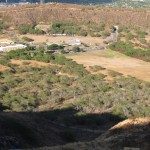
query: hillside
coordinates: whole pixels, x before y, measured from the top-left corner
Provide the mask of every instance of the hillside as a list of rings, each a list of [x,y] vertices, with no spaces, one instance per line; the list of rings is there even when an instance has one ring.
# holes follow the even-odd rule
[[[124,147],[135,147],[141,150],[149,150],[150,128],[150,43],[150,8],[135,9],[131,8],[121,8],[109,6],[97,5],[84,5],[57,3],[47,3],[45,4],[31,4],[19,6],[13,6],[1,7],[0,12],[0,150],[15,149],[28,149],[75,150],[79,149],[88,150],[123,150]]]
[[[83,150],[118,150],[122,149],[126,147],[135,148],[140,148],[140,150],[148,150],[150,146],[150,118],[137,118],[133,119],[129,119],[122,122],[118,124],[113,127],[108,131],[104,134],[93,141],[92,142],[84,143],[79,143],[69,144],[64,146],[48,148],[49,147],[42,148],[37,149],[39,150],[63,150],[67,149],[76,150],[78,149]]]
[[[45,24],[49,24],[53,21],[67,21],[72,20],[77,23],[91,22],[100,23],[104,23],[108,25],[113,25],[115,24],[133,26],[139,26],[143,28],[147,28],[149,25],[150,21],[150,17],[149,8],[145,9],[122,9],[107,7],[97,6],[93,6],[75,5],[71,4],[51,3],[46,3],[48,4],[38,5],[29,5],[9,8],[1,8],[0,13],[1,18],[5,23],[15,27],[21,24],[28,23],[33,23],[33,22],[38,24],[41,23]]]
[[[32,57],[30,54],[32,50],[28,47],[21,50],[11,51],[2,56],[1,55],[0,63],[4,66],[0,72],[0,108],[1,112],[0,127],[1,125],[0,135],[1,149],[22,148],[35,148],[47,146],[56,146],[66,144],[72,142],[90,141],[94,139],[122,120],[131,117],[148,117],[150,113],[149,106],[150,90],[150,83],[142,81],[132,77],[124,77],[123,74],[106,69],[100,66],[91,66],[87,69],[82,65],[78,64],[72,60],[67,58],[62,55],[52,55],[44,54],[43,49],[40,47],[34,50],[34,54]],[[104,70],[108,74],[103,74]]]

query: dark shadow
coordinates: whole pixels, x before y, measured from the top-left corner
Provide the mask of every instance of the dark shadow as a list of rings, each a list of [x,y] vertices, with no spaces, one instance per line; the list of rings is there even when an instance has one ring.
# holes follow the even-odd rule
[[[4,112],[2,111],[9,109],[9,107],[5,106],[3,106],[0,102],[0,112]]]
[[[33,148],[48,146],[53,146],[66,144],[70,142],[83,141],[89,141],[94,139],[99,136],[106,131],[115,124],[122,120],[122,118],[108,113],[100,114],[88,114],[82,115],[76,110],[72,108],[65,109],[55,110],[40,112],[0,112],[0,149]],[[3,108],[3,106],[0,107]]]

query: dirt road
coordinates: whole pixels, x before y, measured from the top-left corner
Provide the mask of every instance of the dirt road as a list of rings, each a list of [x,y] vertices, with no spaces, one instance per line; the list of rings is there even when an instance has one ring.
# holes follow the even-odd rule
[[[75,55],[67,56],[70,58],[71,58],[76,61],[80,64],[85,64],[83,65],[88,66],[99,65],[108,69],[110,69],[124,74],[125,76],[130,75],[139,79],[141,79],[145,81],[150,81],[150,63],[148,62],[144,62],[144,61],[129,57],[123,55],[117,52],[115,52],[108,50],[108,53],[107,51],[103,52],[101,51],[97,51],[86,53],[82,53]]]

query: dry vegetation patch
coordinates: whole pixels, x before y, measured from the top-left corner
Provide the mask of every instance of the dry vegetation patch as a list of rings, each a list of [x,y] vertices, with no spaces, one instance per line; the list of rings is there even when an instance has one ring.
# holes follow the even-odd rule
[[[108,55],[105,55],[99,51],[94,51],[96,52],[91,52],[87,53],[69,56],[67,57],[71,58],[81,64],[83,64],[86,66],[90,66],[99,65],[108,69],[110,69],[122,73],[126,76],[130,75],[131,76],[136,77],[143,80],[148,81],[150,81],[150,63],[148,62],[144,62],[144,61],[133,58],[127,57],[116,52],[113,52],[113,56],[112,54],[110,56],[109,52],[108,52],[104,53]],[[110,50],[110,52],[111,54],[112,52]],[[115,55],[116,53],[116,57]]]

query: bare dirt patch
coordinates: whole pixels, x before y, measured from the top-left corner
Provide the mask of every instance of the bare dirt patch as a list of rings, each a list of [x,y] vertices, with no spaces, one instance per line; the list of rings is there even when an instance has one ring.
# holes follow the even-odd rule
[[[0,66],[0,71],[2,71],[6,69],[8,69],[8,67],[1,65]]]
[[[22,66],[24,62],[30,63],[28,64],[31,66],[37,67],[40,66],[48,66],[49,64],[50,63],[38,62],[40,61],[26,60],[18,60],[12,59],[11,62],[12,63]]]
[[[27,34],[26,36],[32,39],[34,39],[35,44],[36,43],[49,42],[57,42],[55,43],[60,42],[66,42],[68,41],[77,39],[77,38],[81,40],[81,42],[86,43],[89,45],[93,45],[97,44],[102,46],[104,45],[103,41],[105,40],[99,37],[89,37],[91,36],[85,37],[77,36],[73,37],[65,36],[54,37],[46,35],[37,35]],[[22,37],[25,35],[20,35],[20,37]]]
[[[128,76],[129,75],[145,81],[150,81],[150,63],[148,62],[144,62],[144,61],[129,57],[123,55],[117,52],[113,52],[109,50],[109,52],[105,51],[106,52],[97,51],[86,53],[81,53],[77,55],[72,55],[68,56],[68,58],[72,58],[74,60],[78,63],[80,64],[84,64],[86,66],[90,66],[99,65],[105,68],[109,69],[122,73],[126,76]]]

